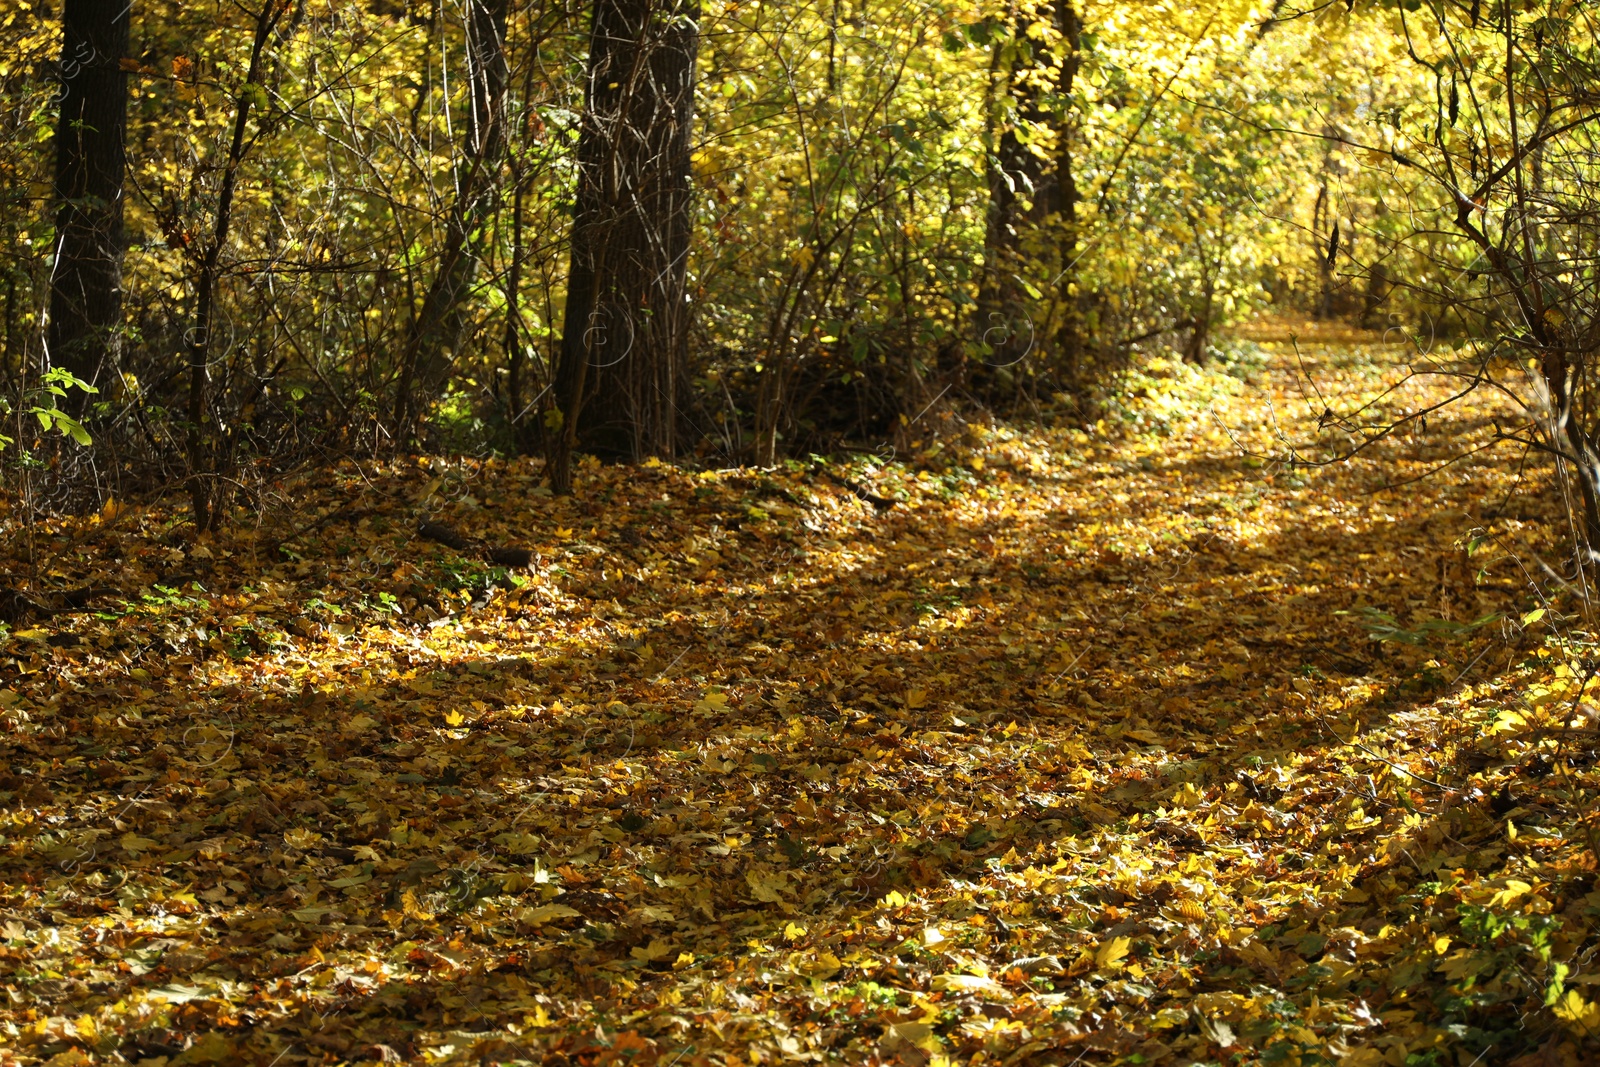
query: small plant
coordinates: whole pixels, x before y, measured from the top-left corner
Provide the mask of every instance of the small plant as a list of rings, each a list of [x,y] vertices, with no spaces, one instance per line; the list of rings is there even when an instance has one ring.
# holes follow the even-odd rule
[[[1342,615],[1356,614],[1362,616],[1360,622],[1368,630],[1371,641],[1386,643],[1402,643],[1421,647],[1440,637],[1450,640],[1458,639],[1502,617],[1498,612],[1485,615],[1471,622],[1464,623],[1441,619],[1426,619],[1415,629],[1408,629],[1401,625],[1395,617],[1376,608],[1368,606],[1360,608],[1355,612],[1335,612]]]
[[[16,409],[5,398],[0,398],[0,415],[11,415],[15,409],[25,416],[30,415],[37,419],[44,433],[54,430],[86,447],[92,443],[92,438],[79,420],[61,410],[59,401],[68,395],[68,389],[79,389],[88,395],[99,392],[96,388],[62,368],[53,368],[44,373],[38,385],[23,391]],[[15,438],[0,432],[0,451],[15,443]]]

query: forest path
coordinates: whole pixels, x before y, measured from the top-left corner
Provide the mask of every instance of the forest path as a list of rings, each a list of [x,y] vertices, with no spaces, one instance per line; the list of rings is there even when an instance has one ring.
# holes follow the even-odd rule
[[[1527,607],[1508,547],[1536,533],[1535,514],[1503,515],[1517,457],[1485,450],[1418,485],[1385,490],[1492,433],[1485,411],[1465,403],[1350,463],[1306,470],[1278,459],[1325,411],[1402,373],[1398,347],[1266,343],[1221,369],[1157,365],[1139,382],[1128,435],[970,433],[949,467],[860,466],[851,476],[901,503],[883,514],[802,466],[770,472],[584,467],[574,500],[538,496],[535,466],[443,461],[326,475],[278,490],[327,517],[277,564],[261,560],[284,534],[247,530],[185,550],[167,538],[174,517],[153,508],[110,519],[111,532],[58,523],[44,542],[82,535],[74,565],[147,591],[121,611],[66,617],[11,635],[5,650],[6,848],[0,859],[14,1057],[186,1062],[721,1062],[792,1059],[1047,1063],[1354,1055],[1358,1065],[1466,1039],[1447,1028],[1481,1021],[1408,996],[1405,967],[1426,974],[1460,932],[1437,884],[1505,886],[1519,852],[1466,770],[1528,636],[1396,648],[1369,642],[1363,607],[1403,628]],[[419,514],[535,550],[532,576],[514,577],[410,536]],[[1457,544],[1475,525],[1503,538],[1479,558],[1485,590],[1463,579]]]

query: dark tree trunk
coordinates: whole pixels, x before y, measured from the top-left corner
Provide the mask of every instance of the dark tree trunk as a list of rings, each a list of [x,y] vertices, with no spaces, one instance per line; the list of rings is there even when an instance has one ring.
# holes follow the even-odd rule
[[[504,47],[509,0],[469,0],[467,19],[467,71],[471,90],[462,157],[437,270],[408,334],[397,386],[395,417],[397,440],[404,441],[410,434],[417,409],[417,396],[433,396],[445,387],[465,329],[463,303],[477,276],[480,260],[472,241],[492,208],[505,141],[505,104],[508,68]]]
[[[1055,333],[1056,354],[1070,382],[1078,382],[1083,374],[1083,295],[1079,283],[1078,261],[1081,255],[1078,210],[1080,196],[1074,171],[1072,106],[1071,97],[1081,60],[1082,21],[1070,0],[1058,0],[1055,11],[1058,29],[1064,40],[1065,51],[1058,73],[1057,145],[1054,207],[1059,219],[1059,246],[1060,264],[1057,285],[1061,317]]]
[[[552,486],[558,493],[571,491],[570,457],[575,447],[630,460],[676,454],[680,394],[686,374],[688,312],[685,291],[690,228],[690,151],[699,10],[697,0],[594,0],[585,113],[578,148],[579,177],[563,335],[555,372],[554,404],[546,413]]]
[[[1361,325],[1365,328],[1374,328],[1381,323],[1380,312],[1387,300],[1393,287],[1390,282],[1387,265],[1380,260],[1375,262],[1368,268],[1366,290],[1364,295]]]
[[[1050,9],[1066,51],[1056,59],[1055,86],[1047,92],[1035,73],[1051,64],[1047,56],[1021,52],[1014,68],[1004,70],[997,54],[1009,44],[996,42],[997,60],[991,76],[1005,79],[1015,102],[1015,118],[998,136],[989,176],[990,206],[986,237],[984,282],[978,300],[979,339],[990,347],[989,362],[1002,367],[1016,363],[1047,338],[1037,338],[1037,300],[1025,294],[1019,279],[1025,277],[1030,256],[1043,258],[1048,250],[1040,232],[1053,221],[1060,227],[1061,293],[1076,292],[1077,192],[1071,156],[1070,95],[1079,64],[1080,21],[1071,3],[1059,0]],[[1076,295],[1061,302],[1065,310],[1054,340],[1070,349],[1069,363],[1077,359]],[[1019,127],[1040,128],[1054,124],[1057,142],[1055,165],[1032,149]],[[1025,32],[1035,13],[1017,15],[1012,40],[1039,47]]]
[[[1053,175],[1047,171],[1044,158],[1033,152],[1018,127],[1022,125],[1037,126],[1047,119],[1036,80],[1028,75],[1038,66],[1038,56],[1020,57],[1008,67],[1000,57],[1017,49],[1013,41],[1029,41],[1024,32],[1032,15],[1016,20],[1011,37],[995,41],[991,80],[1006,82],[1002,90],[1014,100],[1013,120],[1006,122],[994,144],[988,176],[990,202],[986,230],[984,278],[978,301],[978,339],[991,350],[984,359],[995,366],[1006,367],[1018,362],[1034,345],[1033,310],[1018,281],[1025,273],[1024,237],[1048,215],[1053,197]]]
[[[1332,317],[1334,310],[1334,265],[1339,231],[1337,216],[1326,178],[1320,184],[1313,210],[1312,237],[1318,272],[1318,288],[1313,311],[1314,319],[1326,319]],[[1325,156],[1324,171],[1330,164]]]
[[[1366,273],[1366,289],[1363,300],[1360,324],[1365,328],[1372,328],[1378,324],[1380,311],[1386,302],[1392,289],[1385,257],[1387,253],[1383,236],[1383,224],[1388,212],[1385,204],[1381,200],[1375,205],[1372,229],[1376,236],[1373,245],[1372,262]]]
[[[57,244],[46,335],[51,364],[93,384],[114,360],[120,336],[127,76],[121,65],[129,43],[129,6],[127,0],[66,0],[63,12],[62,90],[56,135]],[[66,403],[80,411],[86,394],[72,389]]]
[[[505,284],[506,309],[503,342],[507,372],[505,410],[508,426],[518,453],[525,455],[538,454],[537,422],[527,417],[530,406],[525,399],[529,362],[524,347],[526,338],[520,303],[520,291],[525,254],[523,206],[526,192],[519,181],[514,195],[511,210],[512,234],[511,257]]]
[[[1190,337],[1184,353],[1185,362],[1204,366],[1208,356],[1210,335],[1214,315],[1215,271],[1208,265],[1203,269],[1200,299],[1192,316]]]

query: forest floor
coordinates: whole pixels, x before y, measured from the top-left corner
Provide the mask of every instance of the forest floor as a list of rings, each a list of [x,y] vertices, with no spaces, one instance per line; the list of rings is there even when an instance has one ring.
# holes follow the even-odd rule
[[[1583,1064],[1600,1054],[1593,804],[1600,733],[1584,694],[1592,648],[1529,581],[1560,544],[1547,477],[1509,447],[1487,448],[1496,409],[1473,397],[1337,466],[1287,465],[1283,448],[1402,374],[1407,348],[1309,333],[1297,348],[1264,332],[1206,371],[1157,362],[1132,383],[1135,400],[1100,432],[975,429],[916,459],[721,471],[583,466],[575,498],[550,499],[534,463],[429,458],[286,477],[221,537],[186,540],[181,509],[130,505],[10,531],[14,582],[34,566],[41,586],[114,585],[94,610],[32,619],[0,637],[0,1064],[594,1063],[1390,1064]],[[532,567],[512,572],[415,536],[421,518],[534,552]],[[1374,418],[1441,395],[1448,382],[1425,378],[1382,400]],[[844,483],[897,502],[876,508]]]

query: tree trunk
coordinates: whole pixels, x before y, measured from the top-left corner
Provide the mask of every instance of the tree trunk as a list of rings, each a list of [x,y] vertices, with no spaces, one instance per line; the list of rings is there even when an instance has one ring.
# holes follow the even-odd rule
[[[978,339],[990,348],[989,362],[1002,368],[1016,363],[1038,346],[1035,302],[1024,293],[1021,280],[1028,273],[1029,255],[1043,255],[1045,246],[1029,249],[1029,239],[1054,221],[1059,228],[1060,277],[1057,284],[1063,315],[1053,338],[1070,370],[1075,368],[1079,346],[1075,262],[1077,254],[1077,192],[1071,155],[1070,96],[1079,64],[1081,21],[1069,0],[1056,0],[1047,7],[1061,38],[1053,88],[1043,86],[1036,73],[1052,64],[1051,56],[1021,54],[1014,69],[1006,70],[997,55],[1015,43],[999,42],[991,77],[1007,81],[1015,102],[1014,121],[1006,124],[996,143],[989,176],[990,204],[985,245],[984,279],[978,302]],[[1024,129],[1041,130],[1053,125],[1057,143],[1054,164],[1033,150]],[[1030,49],[1042,47],[1025,32],[1041,13],[1034,8],[1018,11],[1014,5],[1012,42],[1027,42]]]
[[[1314,319],[1327,319],[1333,315],[1333,279],[1334,256],[1337,250],[1338,223],[1328,183],[1325,178],[1320,184],[1313,210],[1312,237],[1318,272],[1318,291],[1314,308]],[[1324,171],[1330,165],[1325,156]]]
[[[1214,312],[1215,274],[1209,267],[1203,270],[1200,300],[1192,318],[1190,337],[1184,355],[1184,361],[1199,366],[1204,366],[1208,356],[1210,333]]]
[[[408,333],[397,385],[395,415],[396,441],[404,442],[410,435],[417,410],[416,396],[433,397],[445,387],[465,330],[463,303],[476,278],[481,260],[472,242],[493,205],[498,172],[505,145],[504,117],[508,68],[504,48],[509,0],[469,0],[467,16],[467,72],[471,90],[461,164],[456,171],[456,191],[446,223],[445,238],[436,273]]]
[[[990,349],[984,359],[993,366],[1008,367],[1019,361],[1034,345],[1034,325],[1031,308],[1019,283],[1027,268],[1023,237],[1051,211],[1053,176],[1046,171],[1044,159],[1032,150],[1019,126],[1039,127],[1048,118],[1040,97],[1040,86],[1030,75],[1039,65],[1040,57],[1020,58],[1010,67],[1001,58],[1016,49],[1015,41],[1026,41],[1025,27],[1033,20],[1031,14],[1017,15],[1015,2],[1008,16],[1014,21],[1011,36],[995,40],[990,82],[1004,82],[1003,90],[1014,100],[1013,114],[995,140],[988,173],[989,205],[985,242],[983,281],[977,304],[978,341]]]
[[[1390,250],[1385,247],[1383,236],[1383,221],[1387,214],[1386,205],[1380,199],[1375,206],[1372,227],[1375,237],[1373,244],[1372,262],[1366,273],[1366,290],[1364,296],[1360,324],[1364,328],[1374,328],[1379,322],[1379,312],[1389,297],[1392,287],[1385,258]]]
[[[93,385],[108,365],[113,367],[120,338],[127,75],[120,65],[129,44],[129,6],[126,0],[66,0],[63,11],[62,87],[56,137],[55,196],[58,202],[57,241],[47,328],[48,355],[52,364]],[[65,404],[80,412],[88,394],[71,389]]]
[[[537,454],[538,425],[527,416],[531,405],[527,402],[525,389],[529,362],[525,352],[525,334],[520,302],[520,291],[525,254],[523,206],[525,197],[524,186],[520,181],[516,186],[511,209],[512,236],[511,255],[505,286],[506,307],[503,345],[505,353],[507,372],[505,407],[507,422],[514,446],[520,455]]]
[[[578,149],[579,176],[566,308],[555,376],[554,401],[546,420],[552,486],[557,493],[571,492],[571,453],[577,448],[634,460],[675,455],[680,393],[686,373],[688,312],[685,289],[690,227],[690,144],[699,11],[697,0],[594,0],[584,119]]]
[[[203,533],[219,525],[226,498],[234,440],[232,428],[220,426],[212,408],[209,367],[213,354],[212,340],[217,318],[217,291],[232,221],[238,173],[248,148],[246,137],[252,103],[258,96],[266,48],[280,19],[288,11],[291,0],[265,0],[256,20],[245,81],[237,93],[231,136],[220,181],[211,235],[197,258],[195,318],[185,338],[189,379],[187,443],[191,508],[197,533]]]
[[[1079,192],[1074,172],[1072,107],[1071,98],[1075,79],[1081,64],[1082,21],[1070,0],[1058,0],[1055,14],[1064,49],[1057,80],[1055,207],[1059,221],[1059,244],[1060,266],[1057,283],[1057,293],[1061,316],[1054,338],[1056,354],[1069,382],[1078,382],[1083,374],[1082,292],[1079,284],[1080,232],[1078,217]]]

